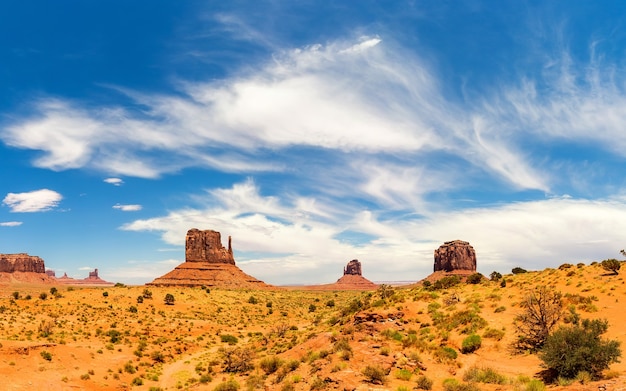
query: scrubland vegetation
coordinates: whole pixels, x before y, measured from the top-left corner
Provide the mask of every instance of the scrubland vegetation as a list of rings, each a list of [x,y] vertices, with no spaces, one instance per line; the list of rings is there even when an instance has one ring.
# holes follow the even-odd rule
[[[20,286],[4,287],[0,294],[0,376],[18,387],[46,388],[46,384],[60,384],[79,389],[102,389],[173,390],[184,389],[229,390],[320,390],[324,389],[437,390],[540,390],[554,386],[581,390],[595,381],[619,382],[625,367],[617,361],[621,355],[620,343],[625,337],[621,326],[626,318],[620,303],[626,299],[626,285],[615,264],[607,273],[606,262],[592,265],[566,264],[539,272],[491,273],[488,277],[476,276],[463,281],[456,276],[410,287],[381,286],[376,292],[274,290],[260,291],[195,288],[155,288],[119,286],[103,288]]]

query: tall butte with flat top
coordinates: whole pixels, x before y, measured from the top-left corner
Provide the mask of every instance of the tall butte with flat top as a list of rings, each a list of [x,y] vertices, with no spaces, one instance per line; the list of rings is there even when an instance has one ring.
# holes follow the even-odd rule
[[[227,249],[222,245],[220,232],[212,230],[201,230],[194,228],[187,231],[185,254],[186,261],[170,272],[156,279],[147,285],[162,286],[197,286],[239,288],[267,288],[271,286],[245,273],[236,266],[233,254],[231,237],[229,236]]]

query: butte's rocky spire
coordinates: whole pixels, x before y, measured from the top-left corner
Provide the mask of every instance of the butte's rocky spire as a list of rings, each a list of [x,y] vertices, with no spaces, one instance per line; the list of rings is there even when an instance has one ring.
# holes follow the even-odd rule
[[[454,272],[455,271],[470,271],[475,272],[477,263],[475,251],[473,247],[468,242],[459,240],[455,240],[446,242],[434,251],[434,271]]]

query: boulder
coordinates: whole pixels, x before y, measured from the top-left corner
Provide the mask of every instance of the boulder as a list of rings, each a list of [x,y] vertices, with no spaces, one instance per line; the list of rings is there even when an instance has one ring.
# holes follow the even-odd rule
[[[463,271],[476,271],[476,255],[473,247],[467,242],[459,240],[455,240],[446,242],[434,251],[434,272],[442,271],[446,272]]]

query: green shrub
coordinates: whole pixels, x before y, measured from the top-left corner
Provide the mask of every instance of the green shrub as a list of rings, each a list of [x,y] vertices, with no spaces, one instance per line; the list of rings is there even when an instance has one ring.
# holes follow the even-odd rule
[[[617,275],[619,272],[621,266],[621,262],[615,259],[608,259],[603,261],[599,264],[606,270],[612,272],[612,273]]]
[[[386,374],[383,368],[377,365],[368,365],[363,369],[362,373],[365,377],[368,382],[375,384],[379,384],[381,385],[385,383]]]
[[[590,373],[592,377],[598,378],[603,370],[608,369],[611,364],[619,361],[621,355],[620,342],[616,340],[603,340],[600,336],[605,333],[608,328],[608,322],[604,320],[594,320],[584,319],[581,325],[576,324],[569,327],[561,327],[548,337],[539,356],[546,366],[560,376],[573,379],[579,372],[584,371]]]
[[[482,281],[483,277],[480,273],[474,273],[470,275],[467,278],[466,282],[469,284],[478,284]]]
[[[516,267],[512,269],[512,273],[515,274],[520,274],[527,273],[527,270],[524,269],[520,267]]]
[[[438,290],[450,288],[459,284],[460,284],[461,280],[459,276],[455,275],[451,275],[453,276],[447,276],[440,279],[436,281],[433,285],[433,289]]]
[[[491,339],[500,340],[504,337],[506,331],[502,330],[489,328],[483,333],[483,338],[487,338]]]
[[[42,292],[41,294],[40,292],[39,298],[42,300],[46,300],[47,298],[47,294],[46,292]]]
[[[443,387],[444,391],[481,391],[476,386],[470,383],[459,383],[455,378],[451,378],[443,380]]]
[[[435,352],[435,357],[440,360],[438,361],[444,362],[451,361],[456,359],[458,355],[456,351],[454,349],[450,347],[444,346]]]
[[[545,391],[546,387],[544,383],[540,380],[536,379],[533,379],[527,383],[525,389],[525,391]]]
[[[417,382],[417,389],[424,390],[431,390],[433,385],[433,381],[427,377],[423,375],[422,375],[417,378],[416,384]]]
[[[228,334],[223,334],[221,335],[220,336],[221,342],[224,342],[229,344],[230,345],[234,345],[238,343],[238,338],[232,335]]]
[[[480,348],[482,343],[482,340],[480,336],[476,334],[471,334],[466,338],[462,341],[462,345],[461,352],[465,354],[474,352]]]
[[[500,374],[491,368],[486,367],[480,368],[474,366],[469,368],[463,375],[463,380],[473,382],[485,383],[490,384],[496,384],[503,385],[507,383],[507,378],[503,375]]]
[[[255,305],[258,303],[258,299],[256,297],[252,296],[250,296],[248,300],[248,303]]]
[[[213,390],[216,391],[237,391],[240,387],[239,383],[237,382],[233,379],[223,382],[217,385]]]
[[[51,361],[52,359],[52,354],[50,352],[46,351],[42,351],[40,354],[42,358],[48,361]]]
[[[175,300],[174,296],[170,293],[167,293],[164,299],[165,304],[168,305],[173,305],[175,301]]]
[[[400,369],[395,372],[395,377],[398,379],[408,381],[410,380],[412,376],[412,372],[406,369]]]
[[[496,271],[493,271],[490,275],[491,282],[492,281],[496,282],[498,281],[502,278],[502,274]]]
[[[262,359],[259,364],[259,367],[268,375],[273,373],[276,372],[283,363],[283,362],[279,357],[275,356],[269,356]]]

